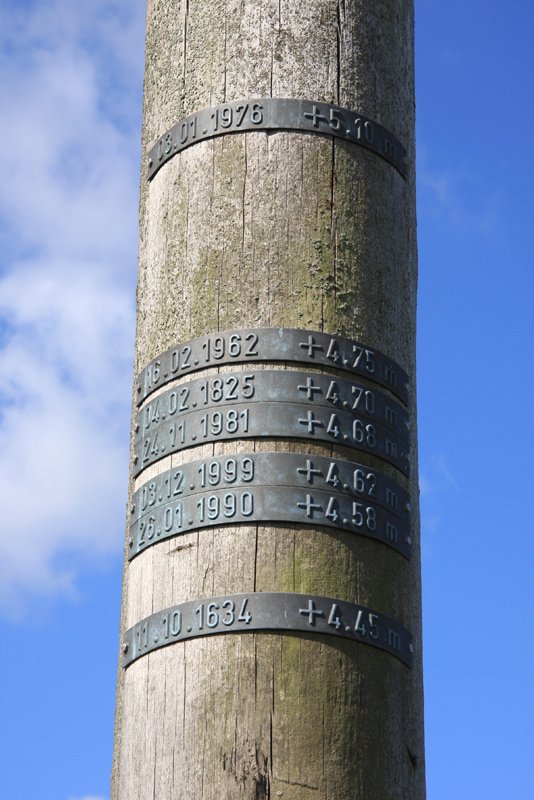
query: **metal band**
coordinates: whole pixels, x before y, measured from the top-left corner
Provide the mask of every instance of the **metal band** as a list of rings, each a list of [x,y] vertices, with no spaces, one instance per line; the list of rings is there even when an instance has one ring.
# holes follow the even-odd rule
[[[233,403],[245,402],[252,404],[270,402],[309,403],[311,407],[326,407],[333,411],[340,410],[348,411],[371,422],[378,422],[389,428],[408,444],[409,416],[402,406],[382,392],[348,380],[318,374],[283,370],[239,371],[193,380],[159,395],[144,406],[136,420],[141,435],[146,436],[164,420],[176,419],[196,409],[222,409]]]
[[[359,342],[336,335],[307,330],[276,328],[260,328],[229,331],[202,336],[171,348],[152,360],[138,375],[136,393],[138,406],[157,389],[185,375],[205,369],[229,364],[260,363],[295,363],[334,368],[341,371],[364,377],[387,388],[404,403],[408,404],[408,376],[396,362],[377,350]]]
[[[201,110],[180,120],[153,146],[148,155],[148,180],[152,179],[160,168],[173,156],[195,143],[225,134],[252,131],[295,131],[330,136],[360,146],[375,153],[395,167],[402,176],[406,178],[406,150],[395,136],[380,124],[352,110],[317,101],[273,98],[261,98],[247,101],[239,100]]]
[[[191,461],[161,473],[147,481],[134,493],[130,510],[132,523],[155,512],[163,506],[203,492],[272,486],[293,487],[313,491],[317,490],[358,499],[363,503],[381,507],[399,519],[405,526],[410,527],[410,496],[394,481],[383,473],[360,463],[300,453],[274,452],[249,452]]]
[[[162,647],[185,640],[215,634],[267,631],[297,631],[309,634],[330,635],[371,645],[399,658],[408,667],[412,667],[413,653],[413,641],[410,632],[394,619],[363,606],[331,598],[291,593],[251,593],[212,597],[184,603],[165,609],[142,620],[125,633],[123,643],[123,667],[127,667],[140,657]]]
[[[343,495],[316,490],[277,486],[256,486],[244,489],[221,489],[187,496],[177,501],[170,501],[135,521],[130,527],[129,552],[131,558],[160,541],[203,528],[228,525],[267,523],[286,523],[309,526],[327,527],[372,538],[389,546],[409,559],[411,554],[411,538],[408,526],[386,510],[369,502],[364,503]]]
[[[276,402],[266,402],[259,405],[240,403],[218,410],[205,410],[189,412],[176,420],[162,420],[151,429],[148,436],[142,437],[138,435],[134,441],[133,473],[136,477],[146,467],[171,453],[209,442],[256,438],[294,438],[316,442],[322,441],[370,453],[385,460],[409,476],[410,469],[407,444],[389,429],[377,423],[372,423],[349,412],[333,412],[320,408],[313,409],[306,405]]]

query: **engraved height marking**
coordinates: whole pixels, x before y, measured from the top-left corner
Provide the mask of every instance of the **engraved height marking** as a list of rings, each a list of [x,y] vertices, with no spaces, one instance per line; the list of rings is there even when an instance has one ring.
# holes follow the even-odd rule
[[[324,617],[324,611],[316,609],[314,601],[311,598],[308,602],[308,609],[299,609],[299,613],[305,616],[308,615],[308,621],[310,625],[315,626],[315,617],[320,616]]]

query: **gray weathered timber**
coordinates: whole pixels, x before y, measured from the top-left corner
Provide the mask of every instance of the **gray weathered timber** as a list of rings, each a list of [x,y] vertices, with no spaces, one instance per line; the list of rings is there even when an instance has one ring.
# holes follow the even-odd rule
[[[369,538],[342,531],[313,530],[295,525],[243,524],[196,531],[149,547],[125,566],[121,625],[124,632],[158,611],[200,598],[254,592],[286,592],[335,598],[377,610],[402,624],[414,636],[413,670],[379,650],[354,641],[294,633],[252,632],[190,639],[153,651],[119,672],[112,800],[268,800],[424,800],[424,775],[419,536],[415,407],[415,337],[416,259],[414,156],[413,0],[226,0],[148,0],[135,374],[176,343],[217,331],[277,327],[323,331],[360,341],[392,358],[410,375],[411,479],[370,454],[356,456],[411,492],[412,560]],[[355,110],[389,130],[407,149],[407,179],[377,154],[339,140],[298,132],[249,132],[200,142],[171,158],[149,183],[145,156],[162,135],[184,116],[229,101],[268,96],[315,100]],[[130,482],[132,493],[153,476],[192,460],[251,452],[280,451],[348,459],[336,443],[237,440],[210,443],[163,458]]]

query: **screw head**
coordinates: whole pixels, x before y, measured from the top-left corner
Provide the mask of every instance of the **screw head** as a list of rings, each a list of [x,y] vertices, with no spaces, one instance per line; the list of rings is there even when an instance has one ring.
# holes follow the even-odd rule
[[[124,642],[122,646],[122,651],[125,655],[128,652],[129,646],[128,642]]]

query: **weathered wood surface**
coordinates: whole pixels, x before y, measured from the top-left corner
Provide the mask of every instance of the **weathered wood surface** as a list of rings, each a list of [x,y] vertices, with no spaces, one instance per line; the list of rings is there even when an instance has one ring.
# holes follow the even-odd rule
[[[424,800],[417,464],[415,412],[415,349],[416,255],[414,183],[413,10],[412,0],[241,0],[148,0],[143,153],[181,117],[198,109],[230,100],[272,96],[322,100],[358,110],[389,128],[409,150],[408,180],[375,154],[329,139],[298,133],[249,133],[226,136],[194,145],[169,161],[149,185],[142,174],[136,372],[168,346],[203,333],[250,326],[302,327],[350,335],[390,355],[412,376],[412,483],[392,467],[365,455],[365,459],[412,491],[415,547],[411,563],[380,543],[335,531],[254,525],[202,530],[157,544],[125,565],[122,629],[157,610],[187,600],[225,593],[253,591],[292,591],[337,597],[370,606],[401,621],[413,632],[417,646],[414,670],[374,647],[302,635],[232,634],[178,643],[141,658],[119,675],[112,800],[255,800],[280,797],[286,800]],[[150,476],[190,459],[254,449],[252,441],[200,446],[162,460],[140,474],[132,491]],[[286,442],[255,442],[255,449],[331,453],[354,459],[354,451]]]

